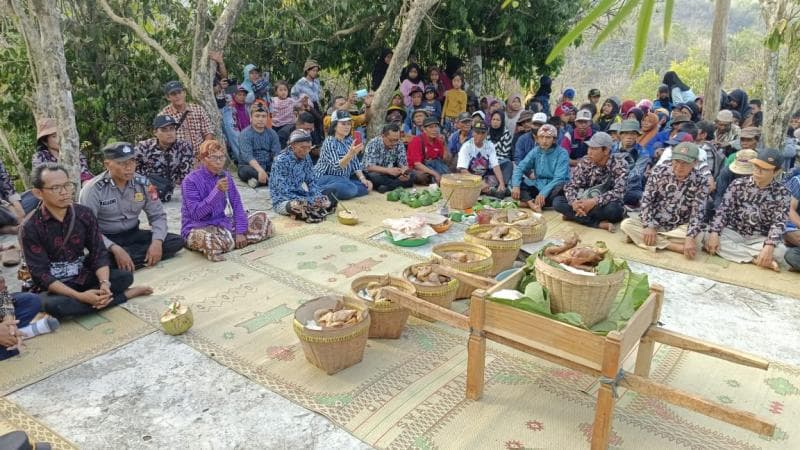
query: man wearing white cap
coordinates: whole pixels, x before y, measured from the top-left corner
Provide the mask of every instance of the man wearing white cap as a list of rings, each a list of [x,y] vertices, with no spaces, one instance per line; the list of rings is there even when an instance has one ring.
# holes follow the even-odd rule
[[[588,152],[588,143],[593,134],[592,123],[592,114],[589,110],[583,109],[577,112],[575,119],[575,126],[573,130],[563,136],[560,142],[560,146],[567,150],[570,157],[570,166],[577,166],[579,162]]]

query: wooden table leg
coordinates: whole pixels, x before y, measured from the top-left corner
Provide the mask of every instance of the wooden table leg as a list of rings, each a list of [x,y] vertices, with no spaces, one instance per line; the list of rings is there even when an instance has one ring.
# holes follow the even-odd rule
[[[469,322],[470,326],[470,335],[467,348],[468,352],[467,371],[466,397],[472,400],[476,400],[482,397],[485,380],[486,339],[483,330],[485,314],[485,301],[486,291],[479,289],[474,291],[471,298]]]
[[[603,382],[598,393],[598,397],[596,408],[595,418],[592,430],[591,450],[602,450],[607,448],[610,433],[612,428],[613,420],[613,411],[615,403],[614,390],[613,386],[609,383]],[[620,348],[621,335],[617,332],[611,331],[606,338],[603,356],[602,374],[605,379],[610,380],[614,380],[619,370]]]
[[[643,377],[649,377],[654,350],[655,342],[653,339],[645,335],[640,341],[637,353],[634,372],[637,375]],[[651,326],[657,326],[660,318],[661,311],[663,304],[664,292],[664,288],[654,283],[651,287],[651,293],[656,293],[655,300],[656,304],[651,321]]]

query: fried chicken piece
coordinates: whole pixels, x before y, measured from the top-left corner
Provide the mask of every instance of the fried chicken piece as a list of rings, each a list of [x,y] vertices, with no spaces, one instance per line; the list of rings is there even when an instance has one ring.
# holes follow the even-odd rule
[[[549,247],[544,250],[544,255],[552,259],[555,256],[565,252],[575,247],[581,240],[575,232],[571,237],[565,240],[561,246],[553,246]]]

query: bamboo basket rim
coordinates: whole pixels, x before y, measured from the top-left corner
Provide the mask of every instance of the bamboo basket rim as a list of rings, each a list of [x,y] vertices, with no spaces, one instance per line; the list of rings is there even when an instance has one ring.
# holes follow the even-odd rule
[[[429,261],[424,263],[418,263],[410,265],[403,270],[403,276],[405,280],[413,285],[418,293],[422,293],[426,295],[441,295],[448,294],[457,290],[459,283],[459,279],[452,277],[447,277],[451,279],[446,284],[439,286],[428,286],[408,280],[407,273],[410,272],[411,267],[422,265],[431,265]]]
[[[456,185],[452,187],[468,187],[470,188],[481,185],[480,184],[483,178],[477,175],[458,173],[454,173],[450,174],[445,174],[441,176],[440,186],[445,184],[449,185]]]
[[[611,274],[590,276],[586,275],[575,274],[551,265],[544,261],[541,257],[537,257],[534,263],[534,267],[547,275],[559,280],[591,287],[602,287],[609,286],[621,282],[625,276],[625,270],[619,270]]]
[[[364,330],[359,329],[361,324],[367,324],[363,328],[368,329],[370,321],[369,310],[365,302],[347,295],[327,295],[308,300],[295,310],[293,323],[298,336],[301,340],[308,342],[330,343],[339,342],[355,337],[364,332]],[[340,298],[345,304],[362,312],[364,318],[359,322],[338,329],[315,330],[309,329],[305,327],[305,322],[301,320],[303,315],[309,310],[314,302],[338,301]],[[310,310],[312,319],[314,310]],[[324,304],[314,309],[324,307]]]
[[[476,235],[479,233],[498,226],[506,226],[508,225],[488,224],[476,224],[471,226],[466,230],[465,237],[467,237],[480,241],[479,243],[490,249],[512,249],[521,247],[523,243],[523,234],[521,230],[512,226],[509,227],[509,233],[517,235],[514,239],[493,240],[482,238]],[[479,242],[471,242],[475,244]]]
[[[436,256],[446,260],[447,258],[439,252],[461,251],[483,256],[483,258],[468,263],[452,262],[460,264],[472,264],[484,261],[492,257],[491,249],[483,245],[471,242],[455,241],[451,241],[438,244],[432,247],[432,256]]]
[[[385,275],[363,275],[356,278],[352,281],[350,287],[352,295],[364,302],[367,307],[370,311],[385,313],[391,312],[403,309],[403,307],[391,301],[377,303],[373,301],[369,301],[360,297],[358,293],[358,290],[373,280],[379,280],[388,276],[390,281],[389,286],[396,287],[412,295],[416,294],[416,288],[413,283],[405,279],[387,274]]]

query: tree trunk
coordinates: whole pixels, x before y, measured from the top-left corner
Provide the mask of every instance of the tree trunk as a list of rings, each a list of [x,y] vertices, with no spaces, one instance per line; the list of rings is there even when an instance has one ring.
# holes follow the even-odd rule
[[[375,93],[371,109],[371,118],[368,129],[368,136],[378,136],[385,120],[385,115],[389,101],[393,93],[403,65],[407,59],[422,22],[426,14],[439,0],[413,0],[403,22],[400,36],[396,45],[393,50],[393,55],[386,73],[378,89]]]
[[[31,71],[33,90],[27,102],[32,110],[35,120],[47,117],[54,117],[54,112],[48,95],[47,73],[43,71],[40,63],[44,60],[41,45],[41,36],[39,24],[34,20],[35,16],[32,12],[32,5],[21,0],[3,0],[0,4],[3,15],[12,17],[13,21],[25,44]]]
[[[29,43],[34,47],[38,47],[36,54],[41,55],[41,60],[33,62],[38,67],[40,75],[47,74],[44,78],[48,87],[47,93],[48,101],[52,109],[53,117],[57,123],[60,142],[60,151],[59,162],[66,167],[72,180],[79,184],[80,180],[80,143],[75,120],[75,112],[72,97],[70,80],[67,73],[63,37],[60,21],[60,10],[54,0],[30,0],[29,9],[38,26],[39,36],[38,42]],[[43,96],[39,93],[39,99]]]
[[[765,89],[763,103],[763,118],[762,141],[766,147],[779,148],[783,140],[784,128],[784,120],[779,102],[778,93],[778,76],[780,60],[779,51],[773,51],[765,46],[765,60],[766,66]]]
[[[469,65],[470,77],[470,91],[479,99],[481,98],[484,81],[483,77],[482,56],[481,46],[475,46],[472,50],[471,60]]]
[[[765,91],[762,106],[763,114],[762,141],[766,147],[781,148],[789,116],[795,106],[793,99],[797,99],[797,83],[792,83],[784,101],[780,102],[779,93],[780,46],[772,49],[765,45],[764,50],[765,76]],[[789,0],[761,0],[761,11],[768,35],[772,32],[782,19],[785,19]]]
[[[712,28],[712,34],[710,50],[709,73],[704,92],[703,115],[703,120],[714,121],[720,109],[720,92],[724,81],[725,73],[725,64],[727,49],[727,37],[728,19],[730,7],[730,0],[716,0],[714,20]]]

